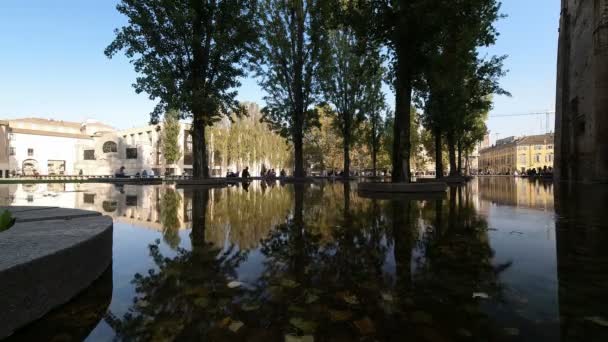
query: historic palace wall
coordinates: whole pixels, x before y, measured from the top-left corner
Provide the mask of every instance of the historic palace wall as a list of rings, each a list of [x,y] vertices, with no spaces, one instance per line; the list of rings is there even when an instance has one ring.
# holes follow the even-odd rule
[[[599,182],[608,183],[608,0],[562,0],[558,58],[556,111],[556,179],[563,181],[572,181],[592,183]]]

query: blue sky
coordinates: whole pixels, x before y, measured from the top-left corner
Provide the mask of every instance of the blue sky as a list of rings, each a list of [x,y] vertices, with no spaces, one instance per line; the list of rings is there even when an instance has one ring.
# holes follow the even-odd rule
[[[0,0],[0,118],[32,116],[78,121],[90,118],[101,120],[122,129],[145,124],[155,103],[149,100],[145,94],[136,95],[131,85],[137,76],[124,56],[117,56],[111,60],[105,57],[103,50],[113,40],[113,30],[126,21],[115,9],[116,0]],[[488,50],[489,54],[510,55],[505,64],[510,73],[502,80],[502,86],[513,94],[512,98],[496,97],[493,115],[528,113],[554,109],[556,64],[559,10],[559,2],[555,0],[505,0],[502,12],[508,16],[497,24],[500,35],[497,45]],[[518,116],[520,117],[491,118],[488,123],[493,138],[513,135],[544,133],[545,116]],[[238,99],[262,103],[262,94],[254,79],[244,79]]]

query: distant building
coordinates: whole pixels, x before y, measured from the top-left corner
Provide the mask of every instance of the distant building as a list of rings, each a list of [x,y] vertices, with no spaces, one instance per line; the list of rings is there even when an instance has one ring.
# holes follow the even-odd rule
[[[192,142],[188,124],[183,124],[179,138],[182,156],[176,163],[168,165],[163,158],[160,145],[162,128],[162,124],[124,130],[117,130],[110,126],[99,122],[90,120],[82,123],[36,118],[17,119],[0,121],[0,177],[5,178],[12,176],[57,175],[113,175],[123,166],[126,174],[135,174],[144,170],[153,171],[158,174],[167,172],[177,174],[187,174],[191,172],[192,158]]]
[[[554,157],[554,134],[539,135],[519,137],[510,137],[498,140],[496,145],[486,148],[480,151],[479,162],[479,166],[480,171],[494,174],[511,174],[515,171],[524,172],[529,169],[536,168],[553,167]]]

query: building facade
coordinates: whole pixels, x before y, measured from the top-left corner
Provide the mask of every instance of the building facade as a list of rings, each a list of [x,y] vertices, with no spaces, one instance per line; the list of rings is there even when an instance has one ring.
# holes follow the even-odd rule
[[[558,56],[556,104],[556,179],[563,181],[572,181],[593,183],[597,182],[608,183],[608,119],[608,0],[562,0]]]
[[[554,134],[544,134],[542,135],[526,136],[518,138],[510,137],[504,139],[498,140],[495,145],[484,149],[480,151],[479,162],[480,172],[490,174],[512,174],[516,171],[522,173],[530,169],[536,169],[553,168],[554,158]]]

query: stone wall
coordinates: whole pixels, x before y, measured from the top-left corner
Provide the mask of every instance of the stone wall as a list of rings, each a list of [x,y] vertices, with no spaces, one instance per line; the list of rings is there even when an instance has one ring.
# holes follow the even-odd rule
[[[556,179],[563,181],[571,181],[593,183],[597,182],[608,183],[608,0],[562,0],[558,57],[556,112],[556,158],[555,163]]]

